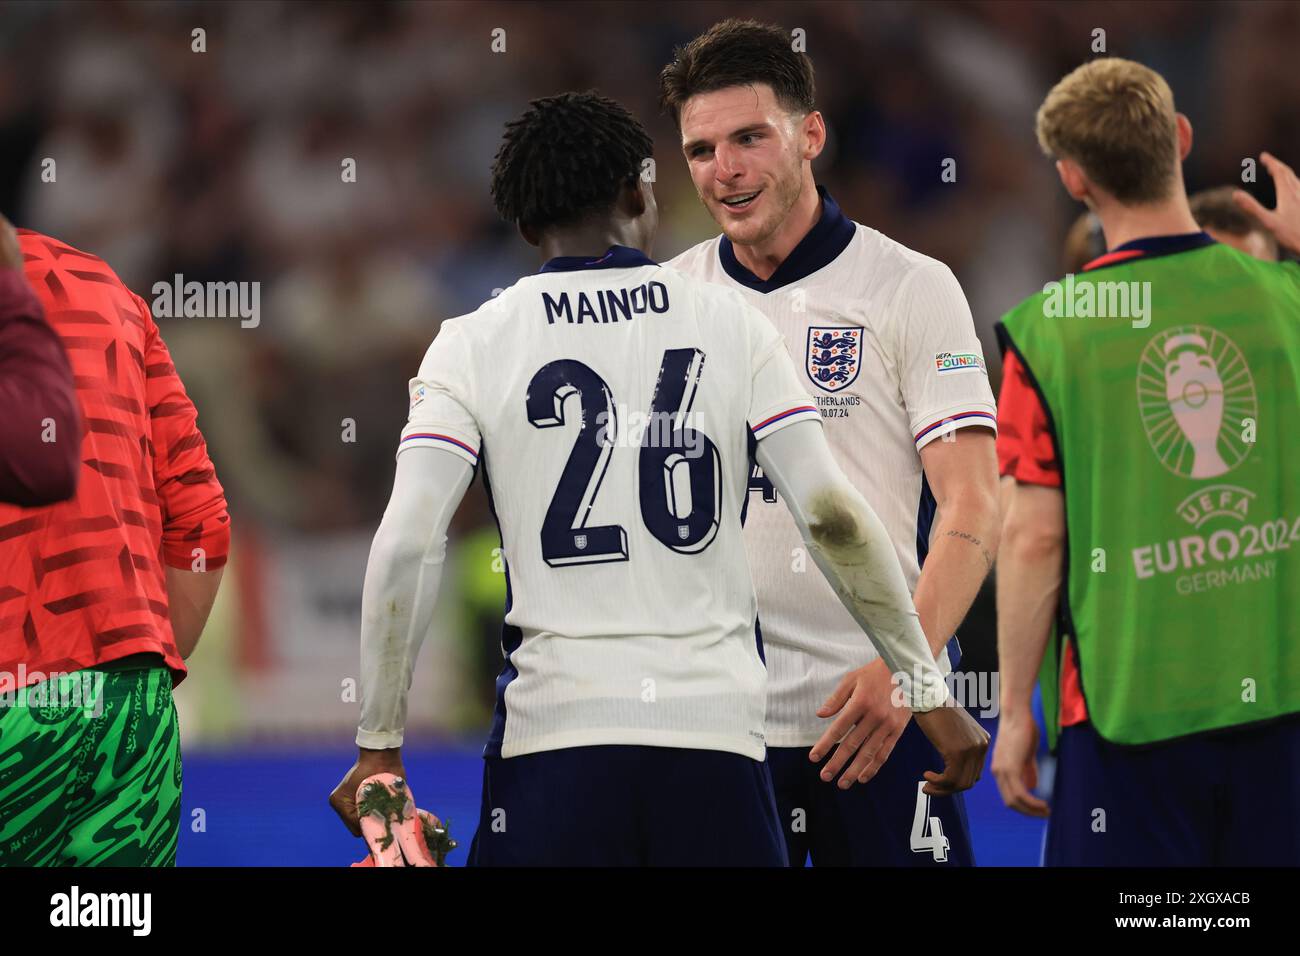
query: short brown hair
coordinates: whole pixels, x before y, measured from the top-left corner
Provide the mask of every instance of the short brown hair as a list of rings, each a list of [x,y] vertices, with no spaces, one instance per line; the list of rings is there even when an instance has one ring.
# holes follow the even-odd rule
[[[1199,192],[1188,198],[1193,217],[1203,229],[1208,228],[1233,235],[1244,236],[1252,232],[1270,233],[1262,223],[1238,206],[1232,199],[1234,186],[1222,186]]]
[[[1137,204],[1167,198],[1173,189],[1178,154],[1177,125],[1172,90],[1158,73],[1138,63],[1120,58],[1097,58],[1077,68],[1054,86],[1037,112],[1036,133],[1043,152],[1054,158],[1067,158],[1079,163],[1087,176],[1121,202]]]
[[[782,106],[791,111],[806,114],[814,110],[815,83],[813,66],[808,54],[794,51],[789,33],[775,25],[733,18],[719,22],[684,46],[675,49],[673,59],[660,73],[660,105],[680,128],[680,110],[692,96],[734,86],[745,86],[763,83],[770,86]]]

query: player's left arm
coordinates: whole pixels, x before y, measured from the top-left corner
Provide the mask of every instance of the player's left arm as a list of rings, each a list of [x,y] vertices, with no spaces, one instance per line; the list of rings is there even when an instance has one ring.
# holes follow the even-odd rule
[[[959,282],[947,267],[934,261],[908,274],[893,302],[894,348],[902,397],[912,426],[913,438],[938,509],[928,551],[913,595],[929,644],[938,656],[963,621],[996,557],[999,533],[995,436],[996,409],[973,319]]]
[[[446,530],[473,477],[473,467],[461,456],[433,447],[411,447],[399,455],[391,498],[372,544],[363,586],[361,642],[361,716],[357,735],[358,759],[329,797],[332,806],[355,836],[361,834],[355,799],[358,787],[370,775],[387,771],[405,777],[401,754],[409,688],[420,647],[431,625],[446,554]]]
[[[1000,534],[995,439],[991,430],[981,427],[965,427],[925,446],[920,452],[923,468],[937,505],[937,522],[931,536],[930,547],[913,596],[922,625],[936,657],[963,621],[996,559]]]
[[[416,657],[431,625],[445,557],[448,525],[471,483],[482,443],[472,411],[474,404],[468,344],[453,323],[445,323],[425,356],[416,378],[409,380],[410,414],[400,440],[392,494],[371,547],[364,580],[362,603],[360,692],[361,713],[356,738],[358,758],[328,800],[353,835],[361,835],[355,796],[359,785],[370,775],[387,771],[405,777],[401,753],[409,693]]]

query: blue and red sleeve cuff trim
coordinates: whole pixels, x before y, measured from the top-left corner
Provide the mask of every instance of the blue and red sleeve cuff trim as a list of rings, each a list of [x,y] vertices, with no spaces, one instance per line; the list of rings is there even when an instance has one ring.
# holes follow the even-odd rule
[[[456,447],[472,456],[474,463],[478,462],[478,451],[471,446],[450,436],[431,432],[409,434],[402,439],[400,445],[416,440],[425,440],[445,443]]]
[[[986,424],[991,427],[996,427],[996,416],[988,412],[976,411],[969,411],[947,416],[925,427],[916,434],[914,440],[919,443],[929,434],[942,426],[955,422],[961,422],[963,428],[967,425],[981,425]]]
[[[820,413],[814,404],[797,406],[775,414],[751,426],[751,432],[755,438],[761,438],[766,433],[770,433],[777,426],[786,423],[795,418],[813,416],[820,420]]]

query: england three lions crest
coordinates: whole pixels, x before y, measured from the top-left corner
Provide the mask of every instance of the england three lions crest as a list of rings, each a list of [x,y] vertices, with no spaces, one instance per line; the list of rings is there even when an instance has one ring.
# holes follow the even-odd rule
[[[859,373],[861,363],[863,327],[809,327],[805,368],[812,381],[820,388],[829,392],[836,392],[844,389],[855,381]]]

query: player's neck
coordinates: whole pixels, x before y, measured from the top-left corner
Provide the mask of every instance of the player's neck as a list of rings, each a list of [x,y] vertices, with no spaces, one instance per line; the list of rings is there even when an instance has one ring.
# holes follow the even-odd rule
[[[795,248],[819,221],[822,213],[822,200],[809,174],[806,178],[798,199],[779,228],[764,242],[753,245],[732,244],[737,261],[759,279],[764,281],[770,278]]]
[[[589,226],[548,232],[539,242],[539,249],[545,262],[560,257],[578,257],[598,259],[615,245],[639,248],[637,237],[628,230],[610,224],[605,226]],[[648,250],[640,249],[647,254]]]
[[[1114,201],[1098,211],[1108,250],[1113,250],[1136,239],[1158,236],[1177,235],[1199,232],[1200,228],[1192,215],[1186,198],[1180,188],[1175,196],[1157,203],[1135,206],[1124,206]]]

